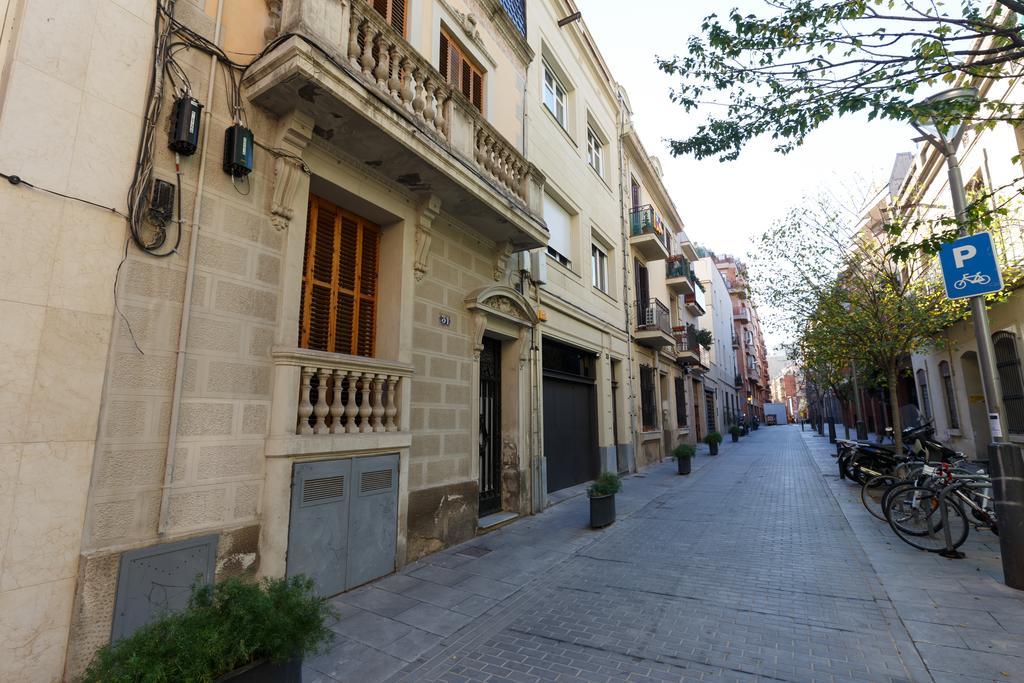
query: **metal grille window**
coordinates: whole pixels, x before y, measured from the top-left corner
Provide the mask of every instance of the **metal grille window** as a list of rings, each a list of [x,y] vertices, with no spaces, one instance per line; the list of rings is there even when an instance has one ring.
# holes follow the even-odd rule
[[[681,377],[674,378],[675,390],[675,397],[677,421],[678,426],[683,427],[687,426],[687,407],[685,395],[685,379]]]
[[[601,291],[607,293],[608,291],[608,256],[600,247],[595,244],[592,247],[592,285]]]
[[[942,379],[946,402],[947,413],[950,429],[959,429],[959,420],[955,394],[952,379],[950,365],[946,360],[939,363],[939,369]]]
[[[930,421],[932,418],[931,406],[926,374],[923,369],[918,369],[916,374],[919,390],[919,397],[920,409],[923,414],[926,421]]]
[[[1017,347],[1015,336],[1008,332],[998,332],[993,337],[996,361],[1009,433],[1014,434],[1024,434],[1024,379],[1022,379],[1021,362]]]
[[[651,367],[640,365],[640,387],[642,431],[648,432],[657,430],[657,412],[655,390],[654,369]]]
[[[484,73],[467,54],[446,32],[441,30],[439,51],[440,59],[440,73],[450,85],[462,92],[479,111],[483,113],[484,105]]]
[[[543,73],[544,77],[543,96],[543,102],[558,122],[563,128],[567,128],[567,103],[566,90],[547,62],[543,62]]]
[[[501,4],[517,29],[525,37],[527,34],[526,11],[526,4],[525,0],[501,0]]]
[[[302,287],[299,338],[300,347],[309,349],[370,357],[374,356],[380,248],[380,232],[379,227],[318,197],[310,195]]]

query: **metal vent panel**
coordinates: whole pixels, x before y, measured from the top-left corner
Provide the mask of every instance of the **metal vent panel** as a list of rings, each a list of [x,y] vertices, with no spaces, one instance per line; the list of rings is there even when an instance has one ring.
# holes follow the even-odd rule
[[[324,477],[303,480],[301,502],[302,506],[320,504],[344,498],[345,486],[345,475],[335,475]]]
[[[389,469],[372,471],[362,473],[360,479],[360,494],[367,494],[381,492],[390,490],[393,485],[393,469]]]

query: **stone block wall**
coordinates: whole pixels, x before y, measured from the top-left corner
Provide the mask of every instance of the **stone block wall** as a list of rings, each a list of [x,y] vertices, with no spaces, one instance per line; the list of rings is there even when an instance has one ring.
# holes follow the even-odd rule
[[[472,536],[476,529],[478,490],[474,467],[477,450],[471,442],[472,416],[473,372],[472,323],[464,301],[470,292],[493,282],[495,251],[494,245],[462,229],[442,215],[435,221],[426,275],[415,287],[412,359],[416,369],[411,388],[411,428],[413,432],[409,476],[410,499],[407,556],[409,561]],[[450,326],[441,324],[441,316],[448,316]]]

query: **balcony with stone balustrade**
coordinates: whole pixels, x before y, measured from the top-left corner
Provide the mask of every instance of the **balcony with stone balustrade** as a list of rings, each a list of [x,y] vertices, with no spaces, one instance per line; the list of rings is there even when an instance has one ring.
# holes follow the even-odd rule
[[[452,88],[438,70],[364,0],[284,0],[278,40],[247,69],[244,83],[248,97],[256,104],[282,117],[296,110],[312,118],[315,143],[415,194],[429,193],[441,199],[441,208],[493,241],[510,243],[515,251],[545,245],[549,236],[542,217],[544,177],[520,152],[515,145],[500,134],[460,91]]]

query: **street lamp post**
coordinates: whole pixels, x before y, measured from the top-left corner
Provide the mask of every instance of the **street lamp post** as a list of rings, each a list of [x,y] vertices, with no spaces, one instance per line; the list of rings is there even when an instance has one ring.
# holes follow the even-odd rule
[[[1016,446],[1006,441],[1002,434],[1002,419],[1005,414],[1000,394],[997,389],[994,350],[984,296],[974,296],[969,300],[978,351],[978,359],[992,442],[989,446],[989,452],[996,512],[999,520],[999,537],[1005,584],[1011,587],[1024,590],[1024,463]],[[967,198],[957,154],[958,147],[967,128],[963,115],[981,105],[978,88],[968,87],[948,90],[934,95],[917,104],[915,108],[926,112],[924,116],[916,117],[912,124],[925,140],[940,152],[946,160],[948,178],[959,234],[968,235]],[[927,111],[948,107],[960,121],[955,123],[943,122]]]

